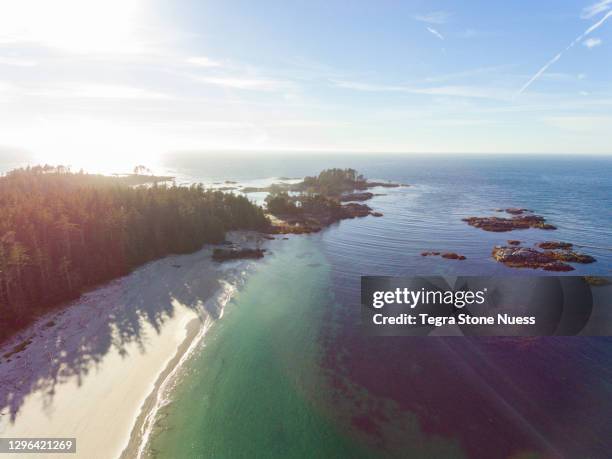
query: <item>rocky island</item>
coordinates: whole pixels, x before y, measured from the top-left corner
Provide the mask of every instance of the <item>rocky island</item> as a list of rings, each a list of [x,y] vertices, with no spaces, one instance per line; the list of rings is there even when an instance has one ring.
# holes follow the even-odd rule
[[[554,241],[548,241],[537,243],[535,248],[523,247],[520,240],[508,239],[506,245],[495,246],[492,251],[492,257],[497,261],[514,268],[523,268],[542,269],[548,271],[571,271],[575,269],[569,263],[579,263],[583,264],[592,263],[596,261],[592,256],[573,251],[573,243]],[[502,209],[495,209],[496,212],[504,212],[512,216],[508,218],[492,216],[488,217],[470,217],[462,219],[471,226],[490,232],[505,232],[532,228],[546,230],[556,230],[555,226],[546,222],[544,217],[533,214],[532,210],[524,208],[513,207]],[[438,253],[424,252],[423,256]]]
[[[382,213],[373,211],[369,206],[355,201],[363,201],[371,199],[375,194],[368,192],[357,192],[365,189],[378,186],[387,187],[398,187],[402,185],[389,182],[368,182],[363,175],[359,174],[353,169],[329,169],[322,171],[318,176],[307,177],[301,182],[294,184],[276,184],[266,188],[258,188],[257,191],[265,191],[269,193],[265,200],[268,214],[271,224],[268,231],[273,234],[301,234],[317,232],[326,227],[341,220],[370,216],[383,217]],[[242,191],[248,192],[246,188]]]
[[[542,269],[548,271],[571,271],[575,269],[567,263],[579,263],[583,264],[592,263],[596,261],[592,256],[575,252],[572,249],[573,245],[569,243],[561,243],[546,242],[538,244],[538,247],[546,249],[549,248],[557,250],[539,250],[532,248],[517,246],[495,246],[491,254],[495,260],[504,264],[508,267]]]
[[[406,187],[410,185],[389,182],[391,181],[370,181],[353,169],[343,169],[335,168],[322,171],[318,176],[311,176],[305,177],[303,181],[294,184],[280,182],[264,187],[243,187],[242,192],[247,193],[262,192],[273,193],[273,194],[282,192],[293,193],[298,193],[321,194],[344,201],[364,201],[372,198],[374,194],[369,192],[365,192],[365,190],[378,187],[387,188],[397,188],[402,186]],[[356,191],[364,192],[358,194]]]
[[[488,232],[506,232],[514,230],[518,230],[532,228],[536,228],[546,230],[555,230],[557,227],[546,222],[545,218],[538,215],[518,215],[510,218],[494,217],[470,217],[462,219],[470,225]]]

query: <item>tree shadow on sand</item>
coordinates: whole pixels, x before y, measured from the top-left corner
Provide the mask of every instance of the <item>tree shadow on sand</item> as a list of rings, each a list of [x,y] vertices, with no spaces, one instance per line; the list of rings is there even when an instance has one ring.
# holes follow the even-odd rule
[[[221,266],[210,261],[211,248],[207,248],[193,254],[172,256],[152,262],[117,280],[86,294],[64,309],[47,315],[0,347],[0,419],[9,415],[11,423],[16,420],[26,397],[33,392],[43,393],[43,409],[51,408],[57,385],[75,380],[79,386],[89,374],[97,369],[106,355],[115,348],[123,358],[127,358],[134,343],[139,352],[146,353],[151,332],[159,334],[166,321],[174,317],[176,302],[196,311],[201,321],[207,317],[218,318],[223,305],[216,299],[226,280],[237,281],[243,266],[239,263]]]

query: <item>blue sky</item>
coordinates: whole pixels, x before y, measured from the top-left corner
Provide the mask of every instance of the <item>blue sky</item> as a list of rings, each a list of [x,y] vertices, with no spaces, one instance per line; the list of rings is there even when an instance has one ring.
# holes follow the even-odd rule
[[[140,159],[168,151],[205,149],[379,151],[426,153],[496,152],[535,153],[611,153],[612,103],[612,0],[480,2],[390,1],[259,1],[53,0],[0,1],[0,146],[27,150],[53,158],[73,160],[102,154],[107,160]]]

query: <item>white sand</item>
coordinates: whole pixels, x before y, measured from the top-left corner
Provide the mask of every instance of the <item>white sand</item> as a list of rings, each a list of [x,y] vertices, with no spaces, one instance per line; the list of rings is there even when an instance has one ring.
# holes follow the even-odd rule
[[[154,389],[159,389],[194,339],[201,337],[202,324],[221,315],[223,306],[229,297],[223,287],[231,287],[221,279],[240,280],[245,263],[217,264],[210,260],[210,248],[193,254],[170,257],[147,264],[127,276],[87,294],[60,312],[47,315],[0,348],[0,437],[77,437],[77,454],[63,455],[53,454],[48,457],[112,458],[120,456],[127,445],[137,419],[146,418],[146,412],[141,413],[145,400],[150,401],[148,410],[157,403]],[[26,339],[33,339],[27,348],[7,360],[2,356]]]

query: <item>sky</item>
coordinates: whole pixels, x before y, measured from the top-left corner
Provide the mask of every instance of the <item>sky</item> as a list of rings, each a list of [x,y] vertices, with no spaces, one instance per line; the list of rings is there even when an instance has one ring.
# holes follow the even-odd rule
[[[198,150],[281,150],[431,153],[549,153],[612,154],[612,0],[562,1],[337,1],[75,0],[0,0],[0,150],[29,152],[53,161],[143,161],[169,151]]]

